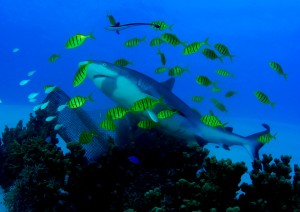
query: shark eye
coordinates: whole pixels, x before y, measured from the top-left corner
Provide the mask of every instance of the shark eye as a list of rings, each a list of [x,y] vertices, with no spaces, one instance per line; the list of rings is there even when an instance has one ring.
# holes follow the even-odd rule
[[[107,63],[101,63],[103,64],[101,65],[106,67],[107,65]]]

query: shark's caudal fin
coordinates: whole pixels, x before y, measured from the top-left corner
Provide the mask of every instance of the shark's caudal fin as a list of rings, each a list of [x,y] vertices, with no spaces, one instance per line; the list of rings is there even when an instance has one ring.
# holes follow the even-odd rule
[[[263,132],[256,133],[246,137],[247,139],[251,140],[251,142],[247,144],[243,145],[249,153],[251,156],[252,154],[253,159],[259,159],[259,155],[258,152],[260,148],[265,144],[258,142],[258,138],[263,135],[270,133],[270,129],[269,125],[265,124],[262,124],[262,126],[267,130],[261,131]]]

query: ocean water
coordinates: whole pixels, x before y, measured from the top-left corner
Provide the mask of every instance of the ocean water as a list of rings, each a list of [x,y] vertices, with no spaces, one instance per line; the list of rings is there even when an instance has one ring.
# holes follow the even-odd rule
[[[162,64],[157,53],[158,47],[150,47],[149,43],[151,39],[167,32],[176,34],[180,40],[188,44],[196,41],[203,42],[207,37],[212,49],[215,43],[224,43],[234,57],[232,63],[227,56],[223,58],[224,62],[208,59],[200,51],[191,55],[182,55],[183,45],[174,47],[168,44],[162,44],[159,48],[166,56],[166,67],[188,67],[189,71],[177,77],[173,92],[188,105],[199,110],[201,114],[208,114],[211,109],[219,118],[233,127],[235,133],[246,136],[263,130],[261,123],[270,124],[272,134],[278,132],[277,138],[264,146],[260,152],[277,156],[284,154],[293,156],[292,163],[299,163],[300,119],[299,66],[300,2],[295,0],[275,1],[267,0],[223,1],[219,0],[207,1],[197,0],[185,1],[139,1],[129,0],[125,1],[109,0],[97,1],[93,0],[79,1],[38,0],[20,1],[2,0],[0,10],[1,21],[0,63],[1,70],[0,85],[0,131],[7,125],[13,128],[19,119],[28,120],[29,114],[35,105],[40,103],[46,96],[43,89],[45,85],[53,84],[61,88],[70,96],[80,95],[87,96],[92,92],[95,102],[86,104],[83,109],[89,110],[109,108],[113,102],[99,91],[89,79],[75,89],[72,84],[79,62],[86,60],[100,60],[111,62],[123,57],[135,64],[127,66],[159,81],[163,81],[169,78],[167,73],[157,74],[153,71]],[[122,24],[140,22],[149,23],[160,20],[173,25],[172,30],[159,31],[147,26],[137,26],[123,30],[118,33],[103,29],[110,24],[106,15],[111,14]],[[236,161],[245,160],[249,166],[252,160],[243,148],[233,147],[230,152],[210,146],[211,154],[221,158],[231,157]],[[83,45],[74,49],[65,49],[65,42],[76,33],[88,34],[92,32],[96,40],[88,39]],[[215,81],[222,91],[218,93],[211,92],[211,87],[206,88],[196,83],[195,78],[200,75],[204,75]],[[269,105],[263,104],[257,100],[254,93],[257,89],[266,93],[272,102],[276,102],[274,109]],[[286,80],[268,66],[270,61],[277,61],[288,75]],[[127,48],[123,45],[128,39],[145,37],[146,41],[133,48]],[[210,98],[216,98],[226,106],[228,112],[218,111],[211,102]],[[234,74],[234,78],[227,78],[219,76],[214,72],[218,69],[225,69]],[[28,94],[38,92],[37,102],[32,103],[28,101]],[[238,94],[231,98],[225,98],[224,93],[229,90],[237,90]],[[204,96],[204,101],[199,104],[190,99],[195,95]],[[53,63],[47,62],[52,53],[62,56]],[[25,86],[19,86],[21,80],[31,79]],[[31,76],[27,76],[28,72],[37,71]]]

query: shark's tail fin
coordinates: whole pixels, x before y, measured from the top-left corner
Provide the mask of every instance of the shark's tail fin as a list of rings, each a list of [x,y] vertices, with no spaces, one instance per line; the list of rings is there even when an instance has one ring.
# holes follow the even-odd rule
[[[248,139],[252,141],[249,143],[244,145],[244,146],[249,153],[251,156],[252,154],[253,159],[259,159],[259,155],[258,152],[260,149],[264,144],[260,142],[258,142],[258,138],[263,135],[270,133],[270,129],[269,125],[265,124],[262,124],[262,125],[265,129],[264,131],[257,133],[251,135],[246,137]]]

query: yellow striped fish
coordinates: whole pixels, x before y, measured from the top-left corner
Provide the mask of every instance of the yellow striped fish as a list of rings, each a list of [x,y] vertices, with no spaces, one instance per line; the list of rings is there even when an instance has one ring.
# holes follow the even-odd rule
[[[132,106],[130,110],[133,111],[138,112],[142,112],[146,110],[150,110],[154,108],[156,106],[154,105],[160,104],[164,104],[161,97],[161,99],[155,99],[150,97],[146,97],[144,98],[143,98],[135,102]]]
[[[142,42],[145,42],[146,40],[146,36],[142,38],[133,38],[129,40],[127,40],[124,44],[124,46],[129,47],[134,47],[138,45]]]
[[[129,61],[123,58],[119,59],[118,59],[114,61],[114,64],[118,66],[125,67],[129,65],[133,65],[133,62],[131,61]]]
[[[166,42],[174,46],[176,46],[180,44],[184,45],[183,46],[187,45],[185,43],[180,41],[178,37],[174,34],[169,33],[165,33],[161,35],[161,38]]]
[[[110,14],[106,16],[108,17],[106,18],[108,18],[111,25],[114,26],[117,24],[117,23],[114,17],[112,17],[114,16]]]
[[[224,56],[228,56],[229,57],[231,62],[232,62],[232,59],[234,56],[230,54],[228,47],[223,44],[219,43],[218,43],[214,45],[215,49],[221,54]]]
[[[212,50],[207,48],[203,48],[205,49],[202,49],[202,53],[205,57],[210,59],[213,60],[217,59],[217,58],[222,62],[223,62],[222,57],[221,55],[220,57],[215,53],[216,52]]]
[[[91,93],[88,97],[84,97],[79,95],[72,98],[67,102],[67,107],[70,108],[74,109],[77,108],[84,106],[85,102],[86,104],[86,101],[90,100],[91,101],[95,101],[92,99],[92,95]]]
[[[237,94],[239,92],[233,91],[229,91],[225,93],[225,97],[227,97],[228,98],[233,96]]]
[[[176,111],[165,109],[167,110],[163,110],[158,113],[157,116],[159,119],[165,119],[170,118],[174,115],[179,113]]]
[[[84,131],[80,134],[79,139],[79,143],[82,144],[90,144],[88,143],[92,142],[93,137],[97,136],[98,135],[93,132],[90,132]]]
[[[208,77],[204,76],[197,76],[196,78],[196,82],[201,85],[205,86],[209,86],[213,84],[216,85],[217,82],[212,82]]]
[[[150,23],[152,24],[151,27],[157,30],[163,30],[167,29],[172,30],[173,25],[168,25],[163,21],[154,21]],[[155,27],[155,25],[159,26],[159,28],[157,27]]]
[[[264,104],[270,104],[273,109],[276,103],[275,102],[271,102],[266,94],[260,91],[255,91],[254,93],[257,99]]]
[[[198,52],[203,45],[205,45],[209,46],[208,42],[208,38],[207,38],[202,42],[194,42],[186,46],[183,51],[183,54],[188,55],[188,54],[192,54]]]
[[[226,70],[222,69],[218,69],[217,71],[216,69],[216,73],[221,76],[228,77],[229,76],[234,77],[234,74],[233,74]]]
[[[224,104],[223,104],[216,99],[215,98],[211,98],[211,102],[214,103],[215,107],[221,111],[224,112],[228,112]]]
[[[50,56],[48,60],[50,62],[55,62],[59,57],[60,59],[60,55],[54,54]]]
[[[164,66],[166,63],[166,58],[163,52],[160,51],[160,48],[157,53],[159,55],[160,55],[161,62]]]
[[[105,119],[107,120],[103,120],[100,124],[100,127],[106,130],[111,131],[115,131],[117,127],[117,126],[114,121],[110,119]]]
[[[276,140],[277,133],[276,133],[273,135],[272,136],[269,132],[268,134],[263,135],[259,137],[258,137],[257,141],[264,144],[269,143],[272,139]]]
[[[158,74],[160,74],[166,71],[167,70],[169,69],[165,67],[160,67],[158,68],[157,68],[154,72]]]
[[[168,75],[170,76],[177,77],[175,76],[180,76],[185,72],[189,72],[188,68],[183,68],[179,66],[176,66],[170,69],[169,70]]]
[[[128,110],[120,106],[116,106],[116,107],[109,109],[106,114],[106,118],[109,119],[116,120],[124,118],[128,112]]]
[[[201,103],[204,99],[204,97],[200,96],[194,96],[190,99],[192,99],[192,101],[199,103]]]
[[[81,65],[79,67],[74,77],[73,82],[73,86],[75,87],[81,84],[82,84],[85,79],[87,75],[88,65],[89,65],[93,62],[89,61],[88,63]]]
[[[92,33],[92,31],[89,35],[77,34],[73,36],[70,38],[69,39],[66,43],[65,48],[69,49],[78,47],[82,45],[86,40],[88,38],[95,39],[95,38]]]
[[[224,124],[218,119],[219,118],[213,115],[205,115],[201,117],[201,121],[206,125],[214,128],[218,127],[222,127],[222,128],[228,123],[224,123]]]
[[[151,120],[141,120],[143,121],[139,121],[137,125],[139,128],[146,129],[151,129],[155,127],[155,126],[159,126],[159,123],[157,123]]]
[[[281,65],[276,62],[272,61],[273,62],[269,62],[269,66],[280,75],[283,75],[284,79],[287,79],[287,74],[283,72],[283,70],[281,66]]]
[[[151,47],[158,46],[165,42],[165,40],[164,42],[161,38],[157,37],[155,38],[154,38],[150,41],[150,45]]]

